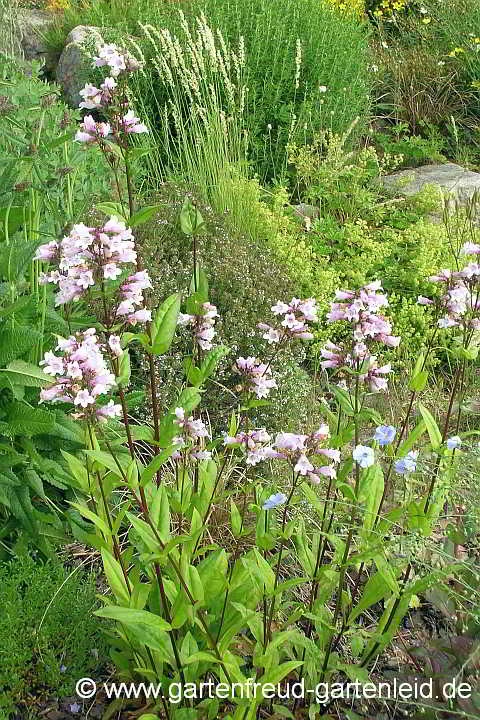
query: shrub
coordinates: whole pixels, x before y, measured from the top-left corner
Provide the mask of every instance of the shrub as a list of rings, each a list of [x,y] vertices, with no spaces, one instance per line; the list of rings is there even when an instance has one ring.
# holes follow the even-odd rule
[[[93,673],[105,659],[105,644],[100,631],[99,622],[91,615],[96,606],[95,593],[95,577],[77,569],[71,573],[64,568],[58,560],[41,564],[26,554],[15,557],[9,563],[0,564],[0,642],[1,652],[0,675],[0,716],[8,718],[34,696],[39,699],[51,695],[72,695],[78,678]]]
[[[299,294],[300,288],[284,259],[278,256],[259,233],[257,237],[230,229],[225,216],[220,216],[202,203],[198,203],[206,224],[206,231],[198,240],[198,260],[205,269],[211,284],[210,298],[221,316],[217,324],[219,340],[231,348],[231,355],[227,356],[217,379],[223,384],[231,384],[231,365],[235,357],[262,353],[264,344],[259,333],[254,331],[257,318],[269,316],[271,306],[281,297],[290,297]],[[179,218],[186,191],[172,184],[164,186],[156,201],[162,206],[155,219],[138,230],[138,238],[142,248],[143,261],[151,273],[155,298],[161,298],[175,291],[187,292],[191,281],[192,265],[192,242],[180,231]],[[312,381],[300,366],[305,354],[300,347],[285,360],[280,392],[273,397],[271,406],[263,409],[256,419],[271,426],[284,422],[285,418],[312,415],[314,402]],[[186,349],[181,342],[175,345],[172,353],[158,360],[162,400],[165,405],[171,404],[178,389],[183,371],[183,359]],[[207,401],[212,423],[225,422],[225,413],[230,401],[220,386],[210,386]]]

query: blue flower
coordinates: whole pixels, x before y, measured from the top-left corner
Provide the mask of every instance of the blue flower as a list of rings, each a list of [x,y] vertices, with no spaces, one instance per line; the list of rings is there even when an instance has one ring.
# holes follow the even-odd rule
[[[381,425],[376,428],[374,439],[379,445],[379,446],[383,447],[393,442],[397,432],[395,427],[391,426]]]
[[[367,446],[357,445],[353,452],[353,459],[359,464],[361,468],[367,468],[373,465],[375,461],[374,453],[373,449]]]
[[[409,451],[405,457],[396,461],[395,465],[395,469],[398,474],[405,475],[412,472],[416,471],[416,461],[418,453],[417,451]]]
[[[461,446],[462,442],[460,437],[458,436],[453,436],[447,439],[447,448],[450,450],[454,450],[459,447]]]
[[[75,702],[75,703],[70,704],[69,708],[71,713],[75,713],[74,714],[78,713],[81,709],[81,705]]]
[[[278,493],[270,496],[265,502],[262,507],[263,510],[268,510],[273,509],[285,503],[287,499],[286,495],[282,493]]]

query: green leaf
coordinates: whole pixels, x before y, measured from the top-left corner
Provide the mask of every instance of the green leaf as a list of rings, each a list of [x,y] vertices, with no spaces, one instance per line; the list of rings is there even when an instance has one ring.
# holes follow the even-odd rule
[[[171,631],[171,625],[157,615],[148,611],[135,609],[126,607],[109,606],[95,610],[94,614],[98,616],[115,620],[127,624],[143,625],[163,631]]]
[[[195,269],[195,273],[192,277],[189,289],[189,293],[195,295],[200,303],[208,302],[209,288],[208,280],[204,271],[197,262]]]
[[[123,207],[120,203],[108,202],[103,202],[95,206],[95,209],[105,214],[106,215],[115,216],[121,221],[128,224],[128,220],[124,217],[123,213],[124,213]]]
[[[152,521],[156,528],[160,537],[165,544],[170,540],[170,511],[168,497],[165,486],[163,485],[157,489],[152,505],[151,503],[150,513]]]
[[[22,402],[13,401],[9,406],[7,418],[11,435],[25,435],[29,436],[41,434],[47,434],[53,431],[55,424],[55,414],[42,409],[32,407]]]
[[[201,214],[194,205],[192,201],[189,197],[186,197],[180,213],[180,226],[183,233],[188,236],[191,236],[203,230],[204,226],[204,222]]]
[[[441,446],[442,442],[442,436],[437,424],[435,420],[432,415],[426,407],[419,403],[419,409],[422,415],[422,417],[426,425],[432,447],[435,450]]]
[[[200,368],[196,367],[191,357],[186,357],[184,360],[184,366],[186,378],[190,385],[194,387],[198,387],[202,384],[203,378]]]
[[[362,489],[366,494],[366,503],[363,527],[367,532],[372,530],[383,495],[384,489],[384,476],[380,465],[376,464],[368,468],[368,482],[364,480]]]
[[[38,331],[31,327],[17,326],[15,328],[5,327],[0,331],[0,366],[5,366],[12,361],[22,356],[36,344],[42,337]]]
[[[283,680],[284,676],[285,677],[294,670],[302,665],[304,663],[301,661],[288,661],[272,669],[261,678],[262,685],[271,684],[276,685]]]
[[[411,432],[408,436],[406,440],[400,445],[396,454],[397,458],[401,458],[405,456],[412,448],[423,434],[427,428],[425,421],[422,418],[417,425]]]
[[[109,529],[104,520],[95,513],[85,506],[79,503],[70,502],[71,506],[77,510],[83,517],[91,521],[104,535],[108,539],[111,535]]]
[[[417,392],[421,392],[425,389],[428,379],[428,371],[424,370],[414,375],[410,381],[409,386],[409,390]]]
[[[157,311],[153,320],[152,327],[152,339],[153,353],[156,355],[162,355],[168,350],[173,340],[177,324],[178,314],[180,309],[181,297],[179,293],[174,293],[166,299]]]
[[[333,384],[329,384],[328,388],[334,395],[338,403],[344,412],[348,416],[354,416],[354,410],[352,405],[350,399],[348,392],[337,386]]]
[[[148,524],[131,513],[127,513],[126,515],[136,531],[149,550],[153,552],[158,553],[162,548],[151,528]]]
[[[22,360],[15,360],[9,364],[6,368],[0,369],[0,378],[3,376],[8,378],[14,384],[30,387],[43,387],[52,384],[53,378],[45,373],[38,367],[30,363],[25,362]]]
[[[236,505],[232,499],[230,499],[231,513],[231,525],[233,534],[235,538],[239,538],[241,531],[241,527],[242,523],[240,514]]]
[[[62,450],[61,452],[68,465],[70,471],[81,489],[88,494],[90,489],[89,487],[88,474],[86,469],[81,461],[73,455]]]
[[[109,585],[117,600],[128,605],[130,600],[130,598],[123,573],[120,563],[116,560],[112,554],[103,549],[102,548],[101,552],[104,569]]]
[[[128,385],[130,381],[131,373],[131,369],[130,358],[128,349],[125,349],[120,359],[119,364],[119,373],[116,379],[117,385],[120,387],[124,387]]]
[[[171,456],[175,450],[175,446],[171,446],[161,451],[158,455],[156,455],[153,459],[141,473],[141,479],[140,483],[142,487],[148,484],[159,469]]]
[[[5,225],[8,217],[8,233],[11,237],[20,227],[24,221],[24,210],[23,206],[14,206],[9,206],[0,208],[0,232],[4,234]]]
[[[128,225],[132,228],[145,223],[152,218],[154,214],[160,210],[162,206],[157,204],[157,205],[148,206],[144,207],[129,218]]]
[[[201,373],[201,382],[204,383],[214,372],[218,364],[222,358],[229,354],[230,350],[228,347],[221,345],[216,347],[209,352],[205,358],[200,369]]]

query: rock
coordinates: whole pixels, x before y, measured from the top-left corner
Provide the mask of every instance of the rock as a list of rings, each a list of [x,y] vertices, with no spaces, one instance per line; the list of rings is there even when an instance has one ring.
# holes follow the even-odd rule
[[[35,60],[43,63],[45,72],[50,73],[54,70],[56,58],[54,54],[48,48],[45,39],[45,33],[53,23],[53,16],[50,12],[34,9],[19,9],[15,21],[20,39],[20,46],[25,60],[30,61]]]
[[[299,205],[293,206],[294,213],[302,219],[307,218],[313,219],[317,219],[320,215],[320,210],[318,207],[304,203],[300,203]]]
[[[414,169],[401,171],[383,178],[383,182],[386,186],[397,190],[402,194],[408,196],[416,194],[427,184],[437,185],[443,190],[448,192],[450,196],[450,201],[456,201],[462,206],[466,206],[477,190],[480,194],[480,173],[473,172],[453,163],[445,163],[447,164],[429,165]]]
[[[66,39],[66,43],[58,62],[55,73],[55,79],[62,88],[66,102],[73,107],[77,108],[82,99],[78,92],[91,80],[92,72],[92,57],[104,43],[101,33],[99,28],[86,26],[76,26],[69,34]]]

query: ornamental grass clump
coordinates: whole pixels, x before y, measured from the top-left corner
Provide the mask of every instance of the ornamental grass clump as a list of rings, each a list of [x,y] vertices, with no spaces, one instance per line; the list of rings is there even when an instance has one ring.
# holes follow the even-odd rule
[[[58,261],[59,273],[72,271],[69,282],[92,295],[95,323],[58,343],[58,353],[45,356],[42,400],[63,400],[84,432],[85,446],[76,454],[63,452],[75,501],[71,504],[88,528],[83,537],[100,551],[110,594],[95,615],[115,622],[111,653],[121,677],[162,684],[162,698],[145,700],[149,713],[175,720],[189,716],[252,720],[260,713],[295,712],[300,701],[316,710],[319,684],[341,678],[367,683],[372,662],[388,647],[412,603],[430,588],[446,586],[460,564],[455,560],[436,570],[425,567],[420,554],[429,538],[441,528],[440,517],[451,490],[455,455],[463,452],[464,437],[460,423],[466,364],[476,357],[477,270],[472,263],[447,278],[429,342],[411,372],[409,405],[399,426],[388,425],[372,405],[372,396],[388,392],[388,378],[395,365],[382,359],[385,352],[393,353],[401,341],[383,313],[389,302],[379,279],[355,289],[338,289],[325,323],[343,323],[345,341],[323,349],[323,418],[313,430],[300,426],[276,431],[254,423],[255,409],[269,402],[281,385],[281,363],[290,347],[310,341],[322,318],[314,298],[279,299],[269,308],[273,317],[257,318],[255,355],[238,355],[217,342],[218,309],[209,299],[210,287],[197,259],[204,218],[188,197],[178,219],[190,251],[192,279],[185,297],[175,292],[157,307],[146,293],[150,284],[129,231],[153,214],[152,208],[137,209],[130,160],[132,132],[114,120],[129,111],[109,103],[103,106],[109,126],[119,128],[119,150],[110,162],[115,178],[125,172],[128,197],[121,196],[109,229],[85,230],[74,235],[74,264]],[[452,356],[458,362],[443,429],[418,398],[428,383],[429,360],[446,307],[448,332],[459,333]],[[155,360],[165,355],[176,340],[178,326],[189,340],[177,396],[169,408],[160,405]],[[152,424],[133,422],[123,393],[130,381],[130,351],[134,347],[145,357]],[[220,434],[210,427],[205,402],[219,362],[230,354],[232,376]],[[228,697],[201,698],[195,693],[205,681],[227,685]],[[304,684],[304,698],[285,697],[286,677]],[[64,250],[63,239],[40,251],[55,261]],[[109,132],[94,140],[99,152],[110,157]],[[119,53],[106,49],[98,57],[116,68]],[[228,525],[228,548],[222,541],[218,517]],[[77,292],[59,305],[66,313]],[[403,496],[396,486],[398,478],[405,480]],[[255,681],[259,688],[254,695],[247,690]],[[382,603],[381,617],[371,611]],[[111,202],[99,207],[110,213]]]

